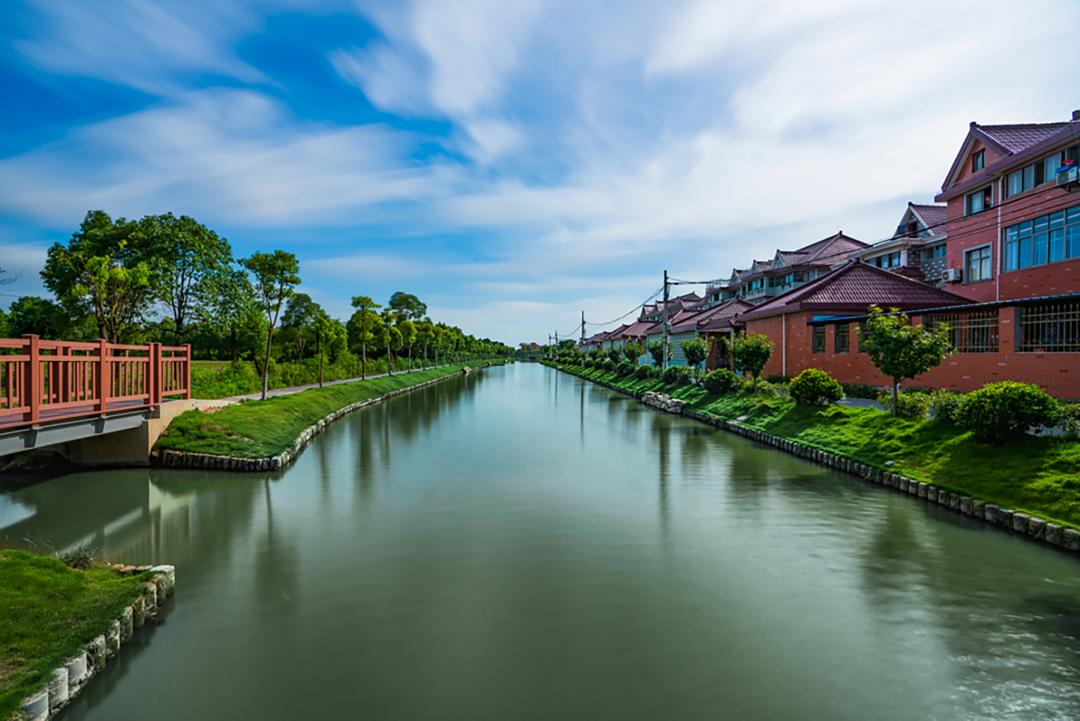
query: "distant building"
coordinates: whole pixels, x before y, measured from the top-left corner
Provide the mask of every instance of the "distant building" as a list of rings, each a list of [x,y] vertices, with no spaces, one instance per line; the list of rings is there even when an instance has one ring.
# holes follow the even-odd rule
[[[947,209],[945,205],[914,204],[909,202],[894,235],[888,239],[852,253],[849,257],[863,260],[868,264],[943,288],[946,282],[947,257]]]

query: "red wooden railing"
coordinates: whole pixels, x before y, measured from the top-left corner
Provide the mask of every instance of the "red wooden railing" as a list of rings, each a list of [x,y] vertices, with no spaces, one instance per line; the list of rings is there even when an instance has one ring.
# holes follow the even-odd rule
[[[0,339],[0,431],[89,416],[105,416],[110,413],[158,407],[165,400],[190,397],[191,346],[164,346],[158,343],[139,345],[113,344],[103,340],[93,343],[43,340],[31,335],[18,339]]]

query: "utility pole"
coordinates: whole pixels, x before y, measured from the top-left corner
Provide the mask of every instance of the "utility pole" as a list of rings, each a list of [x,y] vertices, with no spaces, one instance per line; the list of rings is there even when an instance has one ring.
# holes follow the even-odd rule
[[[666,369],[668,364],[668,318],[669,296],[669,290],[668,271],[664,269],[663,282],[663,298],[662,321],[662,361],[661,370]]]
[[[580,341],[583,346],[585,339],[585,315],[582,309],[581,316],[581,320]]]

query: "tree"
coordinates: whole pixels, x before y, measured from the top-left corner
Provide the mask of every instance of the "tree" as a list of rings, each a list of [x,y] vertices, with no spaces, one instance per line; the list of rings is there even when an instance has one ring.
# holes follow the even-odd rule
[[[183,337],[185,323],[194,305],[206,301],[214,277],[227,271],[232,259],[231,249],[227,241],[189,216],[176,217],[168,212],[162,215],[146,216],[135,224],[132,235],[132,243],[134,254],[149,265],[154,294],[170,310],[175,341],[178,345]]]
[[[725,340],[728,345],[736,370],[750,373],[753,377],[753,383],[756,387],[760,375],[775,349],[775,344],[763,333],[740,333]]]
[[[938,365],[952,352],[948,326],[944,324],[938,324],[931,328],[912,325],[908,316],[895,309],[886,312],[877,306],[871,306],[864,330],[860,330],[861,348],[868,353],[871,361],[878,370],[892,380],[892,412],[895,416],[900,383],[906,379],[912,379]]]
[[[133,253],[129,243],[134,224],[121,218],[114,222],[104,211],[90,211],[66,246],[57,243],[49,248],[45,265],[41,273],[44,284],[59,300],[73,321],[88,313],[93,315],[101,337],[117,343],[124,329],[140,319],[152,297],[151,272],[148,264]]]
[[[385,308],[381,315],[382,323],[382,334],[385,347],[387,362],[387,375],[393,375],[393,350],[397,345],[400,339],[400,333],[396,330],[394,321],[396,314],[389,308]]]
[[[246,273],[242,270],[230,269],[215,275],[207,280],[202,302],[195,306],[195,314],[199,322],[223,331],[226,335],[230,360],[234,363],[238,361],[240,342],[256,350],[266,342],[261,333],[262,325],[257,319],[262,313],[255,297],[255,292]]]
[[[304,356],[304,349],[308,341],[314,337],[316,331],[315,324],[319,314],[323,312],[322,308],[311,299],[309,295],[302,293],[293,293],[289,299],[281,319],[281,327],[283,331],[289,331],[290,340],[294,343],[296,355],[296,361],[302,361]]]
[[[425,318],[416,324],[417,330],[417,337],[416,342],[421,350],[421,366],[422,370],[427,364],[428,358],[428,351],[434,341],[435,335],[435,326],[429,318]]]
[[[56,304],[46,299],[34,296],[23,296],[14,301],[10,306],[7,317],[7,333],[15,337],[30,334],[35,334],[47,339],[64,339],[71,325],[63,309]]]
[[[371,333],[373,312],[382,306],[368,296],[353,296],[351,305],[358,310],[350,320],[351,325],[355,320],[355,326],[361,352],[361,378],[366,380],[366,345]]]
[[[708,354],[708,346],[705,340],[698,336],[682,341],[680,345],[689,366],[696,370],[705,360]]]
[[[319,363],[319,386],[323,388],[324,380],[324,363],[326,347],[335,345],[341,324],[330,317],[320,306],[316,313],[313,324],[315,335],[316,353]]]
[[[294,254],[277,249],[272,253],[258,252],[240,262],[255,278],[254,287],[256,298],[266,317],[267,334],[262,372],[262,398],[266,399],[268,391],[269,373],[269,365],[271,356],[273,333],[284,303],[293,294],[295,286],[300,283],[298,262]]]
[[[654,365],[658,367],[662,366],[666,354],[665,341],[657,340],[648,343],[647,350],[649,354],[653,359]],[[667,346],[671,346],[669,342]]]
[[[398,320],[396,327],[401,337],[401,347],[408,350],[408,367],[411,372],[412,369],[412,353],[417,337],[417,329],[414,322],[407,318],[403,317]]]
[[[634,364],[637,364],[640,357],[644,352],[641,344],[633,341],[626,341],[621,350],[626,360]]]
[[[398,315],[406,319],[413,320],[418,320],[426,314],[427,310],[427,306],[415,295],[398,291],[393,294],[388,303],[388,307]]]

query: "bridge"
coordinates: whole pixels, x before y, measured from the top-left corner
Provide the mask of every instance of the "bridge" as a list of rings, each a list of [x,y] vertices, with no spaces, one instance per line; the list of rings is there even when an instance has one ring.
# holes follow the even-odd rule
[[[191,346],[167,346],[159,343],[129,344],[43,340],[33,334],[16,339],[0,339],[0,456],[37,448],[81,441],[124,431],[139,432],[150,420],[160,417],[163,407],[190,405],[172,402],[190,399]]]

